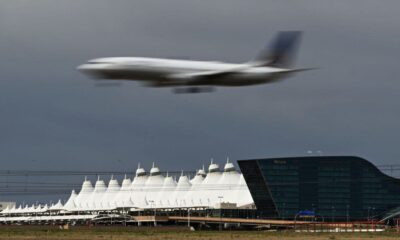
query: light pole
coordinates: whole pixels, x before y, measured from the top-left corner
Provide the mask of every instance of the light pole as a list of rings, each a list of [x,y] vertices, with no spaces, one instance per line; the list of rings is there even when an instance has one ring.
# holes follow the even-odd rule
[[[190,208],[188,208],[188,228],[190,228]]]
[[[223,196],[218,196],[220,204],[219,208],[220,218],[219,231],[223,230],[222,229],[222,202]]]
[[[157,225],[156,220],[156,204],[154,201],[154,226],[156,226]]]
[[[126,222],[127,220],[126,221],[127,213],[125,210],[125,206],[124,205],[123,210],[124,224],[125,228],[127,224]]]
[[[371,225],[373,222],[374,216],[374,212],[375,208],[374,207],[370,207],[368,213],[368,220]]]
[[[154,226],[156,226],[156,211],[155,202],[153,200],[149,200],[149,202],[152,204],[150,205],[154,207]]]

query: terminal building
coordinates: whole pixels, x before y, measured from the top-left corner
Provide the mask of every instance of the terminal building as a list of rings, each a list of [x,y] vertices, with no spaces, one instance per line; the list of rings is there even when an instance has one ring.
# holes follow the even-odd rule
[[[139,166],[133,179],[125,176],[121,184],[112,175],[108,184],[99,177],[93,186],[91,181],[85,178],[79,191],[72,190],[70,197],[64,201],[60,200],[52,204],[11,205],[4,208],[0,213],[0,223],[28,222],[76,220],[92,220],[107,213],[120,214],[124,216],[141,214],[152,211],[156,214],[172,213],[176,211],[205,211],[216,209],[237,210],[233,213],[247,212],[254,209],[253,201],[242,174],[237,171],[233,163],[227,161],[222,172],[218,164],[212,162],[209,166],[207,173],[204,169],[199,169],[192,178],[182,172],[179,176],[173,176],[161,172],[159,168],[153,165],[149,172]]]
[[[258,211],[264,216],[274,218],[294,219],[302,212],[311,213],[325,221],[335,221],[381,219],[386,215],[400,210],[395,208],[400,207],[400,179],[394,178],[384,174],[368,161],[360,157],[346,156],[312,156],[308,157],[273,158],[248,160],[238,160],[239,165]]]
[[[221,172],[219,165],[211,162],[207,171],[201,169],[191,177],[182,173],[178,176],[173,176],[161,172],[159,168],[153,165],[149,172],[139,166],[133,179],[125,176],[121,183],[112,176],[108,183],[99,178],[93,183],[86,178],[77,192],[73,190],[69,198],[52,204],[8,205],[0,212],[0,223],[41,223],[49,221],[70,222],[104,221],[110,218],[112,223],[118,218],[130,221],[138,216],[150,215],[155,216],[203,216],[250,219],[257,220],[263,219],[286,220],[299,220],[307,217],[322,222],[358,221],[394,219],[400,216],[400,180],[386,175],[365,159],[351,156],[311,156],[307,157],[273,158],[238,161],[241,173],[236,170],[233,163],[227,162]]]

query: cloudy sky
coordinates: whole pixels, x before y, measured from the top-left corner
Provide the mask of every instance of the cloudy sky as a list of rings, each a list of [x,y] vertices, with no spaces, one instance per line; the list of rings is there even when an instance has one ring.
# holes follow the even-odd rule
[[[38,1],[0,0],[0,150],[1,168],[7,170],[86,170],[101,171],[134,170],[138,162],[148,168],[154,161],[164,170],[194,169],[208,163],[211,157],[222,164],[228,155],[232,160],[251,158],[306,155],[308,150],[319,151],[326,155],[356,155],[364,157],[376,164],[395,164],[399,162],[398,140],[400,136],[399,80],[400,33],[397,29],[400,21],[400,2],[396,0],[389,1],[354,0],[242,1],[238,0],[200,1],[173,0],[167,1],[61,1]],[[169,89],[145,88],[134,82],[126,82],[120,87],[96,88],[94,82],[76,71],[76,66],[96,57],[129,56],[158,57],[182,57],[194,59],[242,62],[252,58],[278,30],[304,30],[304,36],[296,64],[300,67],[319,67],[319,70],[304,72],[277,84],[235,88],[220,88],[213,93],[174,95]]]

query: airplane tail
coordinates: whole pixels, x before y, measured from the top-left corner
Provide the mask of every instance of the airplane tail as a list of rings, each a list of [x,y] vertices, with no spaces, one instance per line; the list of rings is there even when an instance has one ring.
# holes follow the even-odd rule
[[[267,47],[261,51],[259,55],[254,59],[251,62],[260,66],[267,66],[285,68],[289,68],[292,64],[300,42],[302,33],[301,31],[283,31],[279,32],[274,41],[273,41],[271,46]]]

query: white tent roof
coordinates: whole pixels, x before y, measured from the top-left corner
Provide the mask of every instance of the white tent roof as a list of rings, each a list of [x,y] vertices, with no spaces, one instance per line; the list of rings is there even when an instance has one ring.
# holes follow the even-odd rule
[[[146,207],[145,197],[146,193],[145,191],[145,187],[148,177],[147,173],[144,169],[139,167],[136,172],[136,175],[131,185],[131,198],[135,206],[139,208],[142,208]]]
[[[200,206],[201,190],[201,185],[204,180],[206,176],[204,169],[200,169],[197,173],[194,178],[190,180],[191,187],[185,195],[185,201],[186,205],[191,206]]]
[[[10,212],[9,206],[8,206],[0,212],[3,214],[8,214],[9,210]]]
[[[35,207],[34,212],[36,213],[40,213],[41,212],[41,208],[42,209],[40,204],[39,204]]]
[[[177,184],[175,180],[170,176],[166,176],[168,177],[165,177],[163,185],[161,189],[158,193],[156,204],[158,208],[168,208],[172,206],[172,204],[169,200],[168,196],[170,196],[173,192],[175,189]]]
[[[117,206],[116,201],[115,203],[115,198],[121,187],[120,187],[118,182],[115,178],[114,180],[113,176],[112,176],[109,182],[107,190],[105,191],[101,200],[100,199],[101,206],[102,206],[104,210],[111,210],[116,208]]]
[[[150,171],[150,175],[147,180],[144,187],[144,192],[146,193],[145,198],[146,206],[151,208],[158,207],[159,207],[158,204],[159,206],[157,199],[159,191],[161,190],[164,182],[164,178],[165,178],[161,173],[158,167],[155,167],[153,163],[153,166]]]
[[[76,208],[75,200],[77,197],[77,193],[76,195],[75,190],[72,190],[71,194],[69,198],[65,204],[64,205],[64,210],[71,211],[75,210]]]
[[[47,204],[45,204],[41,209],[40,211],[42,212],[46,212],[49,208]]]
[[[28,213],[29,211],[29,207],[27,203],[25,206],[25,207],[20,210],[20,213]]]
[[[10,209],[9,209],[8,213],[15,213],[17,209],[17,208],[18,207],[14,206]]]
[[[239,207],[241,206],[248,205],[254,203],[250,192],[248,188],[244,178],[242,174],[241,173],[238,185],[238,187],[236,195],[238,199],[238,201],[237,202]]]
[[[212,163],[211,163],[209,167],[209,170],[207,175],[199,187],[200,191],[197,191],[198,197],[200,200],[200,204],[201,206],[205,206],[214,207],[216,203],[220,201],[218,197],[220,196],[220,187],[218,183],[222,175],[219,169],[219,168],[218,164]]]
[[[203,165],[203,169],[199,169],[196,174],[190,181],[191,184],[195,184],[200,183],[203,181],[207,174],[204,169],[204,167]]]
[[[158,168],[153,165],[149,177],[144,169],[139,167],[136,172],[136,175],[133,181],[125,177],[120,187],[117,180],[112,177],[107,187],[103,180],[97,179],[94,189],[91,182],[86,179],[82,184],[82,187],[78,195],[73,190],[64,207],[60,200],[49,208],[47,205],[43,206],[31,206],[7,208],[0,213],[4,214],[21,214],[41,213],[48,211],[57,211],[61,210],[72,211],[106,211],[118,208],[171,208],[194,207],[215,207],[221,202],[236,203],[238,207],[252,204],[253,202],[251,195],[242,175],[238,173],[232,163],[226,162],[223,173],[221,173],[217,164],[211,163],[208,169],[208,174],[205,174],[204,168],[198,171],[195,177],[189,181],[188,177],[182,174],[177,182],[170,176],[164,177]]]
[[[222,202],[237,203],[238,201],[238,192],[237,190],[239,185],[240,175],[236,170],[234,165],[232,163],[228,162],[225,165],[223,174],[222,175],[217,184],[220,189],[218,194],[222,197],[220,200]]]
[[[85,178],[85,181],[83,182],[81,190],[74,200],[75,206],[76,206],[75,210],[80,210],[80,211],[84,210],[88,208],[88,201],[93,191],[93,187],[90,181]]]
[[[101,200],[107,188],[103,180],[99,179],[101,178],[99,176],[98,179],[95,184],[93,191],[89,197],[88,201],[87,202],[89,210],[102,210],[104,209],[101,205],[100,199]]]
[[[200,171],[199,169],[197,173],[190,181],[191,185],[197,185],[201,184],[204,180],[207,174],[205,173],[204,169],[200,169]]]
[[[171,207],[183,207],[187,206],[186,197],[187,192],[190,190],[191,186],[191,185],[187,176],[182,174],[179,178],[178,182],[174,190],[170,196],[169,195],[168,200],[171,204]]]
[[[59,211],[64,209],[62,202],[61,204],[61,199],[60,201],[59,199],[57,203],[52,205],[49,209],[51,211]]]
[[[131,200],[131,187],[132,183],[130,179],[131,178],[125,178],[122,182],[122,183],[121,187],[116,196],[114,199],[114,201],[116,204],[118,208],[127,208],[134,207]]]
[[[12,208],[9,208],[8,212],[7,210],[7,214],[10,214],[15,212],[16,211],[16,207],[15,204]]]
[[[22,213],[23,209],[21,205],[18,205],[20,206],[16,209],[15,210],[13,213]]]
[[[27,213],[34,213],[35,211],[35,207],[33,203],[29,208],[28,207]]]

